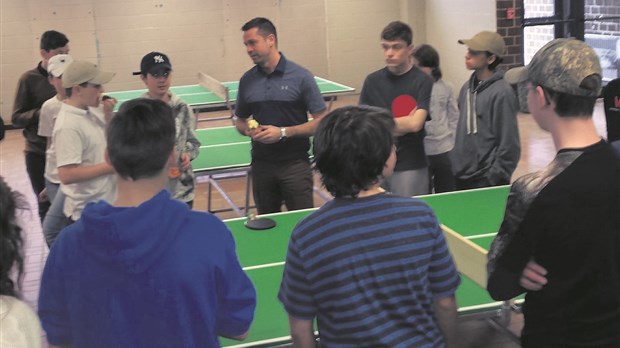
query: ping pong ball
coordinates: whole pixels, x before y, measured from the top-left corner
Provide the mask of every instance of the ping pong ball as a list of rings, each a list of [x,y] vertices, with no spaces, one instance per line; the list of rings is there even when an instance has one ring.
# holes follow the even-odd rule
[[[259,124],[256,120],[252,119],[251,119],[247,121],[247,124],[250,129],[254,129],[258,128]]]

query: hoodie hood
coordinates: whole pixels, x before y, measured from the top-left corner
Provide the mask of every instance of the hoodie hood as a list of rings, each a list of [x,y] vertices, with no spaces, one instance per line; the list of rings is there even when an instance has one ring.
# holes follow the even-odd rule
[[[477,119],[476,115],[477,99],[477,94],[483,91],[497,81],[502,79],[504,75],[503,71],[496,70],[490,78],[484,81],[481,81],[477,87],[474,86],[476,78],[475,71],[471,76],[468,83],[466,103],[467,119],[467,134],[477,134],[478,130]]]
[[[82,224],[78,238],[79,245],[96,259],[109,264],[116,264],[123,272],[134,274],[144,272],[167,250],[174,241],[175,237],[179,234],[189,212],[187,205],[179,201],[170,199],[170,192],[163,190],[152,198],[137,207],[115,207],[104,201],[88,204],[82,214],[81,219],[76,222]]]

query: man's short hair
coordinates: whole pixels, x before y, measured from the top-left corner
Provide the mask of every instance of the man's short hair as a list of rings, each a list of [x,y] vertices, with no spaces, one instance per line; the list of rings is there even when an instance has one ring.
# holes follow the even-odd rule
[[[403,22],[399,21],[393,21],[386,26],[383,30],[381,34],[381,39],[388,41],[402,40],[406,42],[408,46],[412,44],[413,40],[413,32],[410,26]]]
[[[254,28],[258,28],[258,31],[261,36],[266,37],[271,34],[273,34],[277,41],[277,32],[275,26],[269,19],[262,17],[257,17],[252,19],[243,25],[241,29],[244,32]]]
[[[161,173],[164,169],[171,153],[174,149],[175,139],[175,122],[172,108],[162,101],[143,98],[139,98],[122,103],[118,112],[111,120],[106,133],[107,146],[109,159],[117,174],[122,178],[135,180],[153,177]]]
[[[69,41],[67,37],[63,34],[59,32],[54,30],[50,30],[43,33],[40,40],[40,49],[43,49],[47,51],[51,51],[51,50],[63,47],[67,45]]]
[[[313,148],[315,169],[320,173],[322,182],[326,189],[335,197],[356,197],[360,191],[369,189],[373,185],[379,182],[385,165],[391,153],[394,142],[392,134],[395,124],[393,117],[387,110],[378,107],[363,106],[348,106],[337,109],[331,112],[319,123],[314,137]]]

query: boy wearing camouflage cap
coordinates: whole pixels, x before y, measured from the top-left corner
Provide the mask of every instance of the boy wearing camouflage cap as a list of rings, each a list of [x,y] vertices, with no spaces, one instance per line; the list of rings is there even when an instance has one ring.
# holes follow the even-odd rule
[[[528,66],[510,70],[505,77],[510,83],[521,83],[528,92],[528,107],[539,127],[550,132],[558,152],[555,158],[546,168],[519,178],[512,186],[508,201],[504,220],[489,252],[487,289],[495,300],[508,300],[523,292],[527,293],[524,308],[525,324],[522,335],[522,347],[620,347],[620,159],[609,144],[600,138],[592,119],[593,108],[601,89],[601,69],[597,55],[588,45],[576,39],[557,39],[550,42],[538,51]]]
[[[471,77],[461,88],[458,101],[460,112],[455,138],[455,146],[451,153],[451,157],[457,189],[468,189],[509,184],[520,157],[520,142],[516,116],[518,109],[518,103],[512,88],[503,78],[503,71],[496,69],[502,61],[505,49],[504,39],[497,32],[483,31],[470,38],[457,41],[467,46],[465,61],[467,69],[473,71]]]

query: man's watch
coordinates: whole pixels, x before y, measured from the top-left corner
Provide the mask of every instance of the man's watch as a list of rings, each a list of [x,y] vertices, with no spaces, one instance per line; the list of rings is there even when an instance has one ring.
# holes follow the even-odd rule
[[[280,141],[282,141],[282,142],[287,140],[286,128],[285,127],[281,127],[280,130]]]

